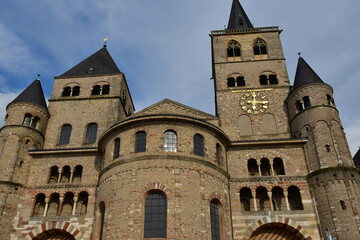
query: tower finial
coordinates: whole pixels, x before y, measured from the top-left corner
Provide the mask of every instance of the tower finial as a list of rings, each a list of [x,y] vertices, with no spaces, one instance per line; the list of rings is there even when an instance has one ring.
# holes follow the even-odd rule
[[[40,80],[40,76],[41,76],[38,72],[36,80]]]
[[[104,42],[103,47],[105,47],[106,49],[107,45],[108,37],[106,37],[105,39],[104,37]]]
[[[298,52],[298,56],[301,57],[301,52]]]

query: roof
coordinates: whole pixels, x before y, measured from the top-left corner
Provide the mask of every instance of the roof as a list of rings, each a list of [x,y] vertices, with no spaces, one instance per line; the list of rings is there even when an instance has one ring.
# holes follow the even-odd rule
[[[92,75],[111,74],[121,73],[106,48],[106,46],[104,46],[104,47],[72,68],[61,75],[59,76],[62,77],[67,77],[80,76],[89,75],[89,69],[92,68],[93,70]]]
[[[355,155],[354,154],[353,160],[356,167],[360,167],[360,148]]]
[[[306,63],[304,59],[300,56],[298,62],[295,78],[294,83],[293,90],[294,90],[304,85],[314,83],[324,83],[311,67]]]
[[[232,6],[229,19],[228,25],[227,29],[239,29],[254,28],[245,12],[240,3],[238,0],[233,0]]]
[[[8,105],[8,107],[11,103],[20,102],[30,103],[38,106],[46,110],[47,111],[48,110],[41,84],[39,79],[36,79]]]

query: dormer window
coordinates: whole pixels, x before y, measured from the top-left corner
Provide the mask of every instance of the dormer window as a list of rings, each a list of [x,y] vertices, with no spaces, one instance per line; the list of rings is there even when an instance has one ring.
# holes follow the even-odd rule
[[[88,70],[88,74],[93,74],[94,72],[94,70],[91,66]]]

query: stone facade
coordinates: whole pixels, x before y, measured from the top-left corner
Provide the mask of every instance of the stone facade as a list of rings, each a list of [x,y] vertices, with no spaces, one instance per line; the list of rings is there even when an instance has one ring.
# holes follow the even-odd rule
[[[7,108],[7,117],[0,133],[0,196],[1,202],[0,239],[81,239],[85,240],[116,239],[219,239],[223,240],[268,239],[326,239],[328,233],[335,239],[359,239],[360,173],[354,166],[332,94],[332,88],[324,83],[310,83],[295,89],[290,85],[280,39],[280,32],[277,27],[213,31],[210,35],[212,43],[216,114],[212,115],[166,99],[136,113],[123,72],[96,73],[96,56],[79,64],[89,63],[87,74],[77,74],[76,67],[69,71],[73,74],[56,77],[48,109],[28,101],[10,103]]]

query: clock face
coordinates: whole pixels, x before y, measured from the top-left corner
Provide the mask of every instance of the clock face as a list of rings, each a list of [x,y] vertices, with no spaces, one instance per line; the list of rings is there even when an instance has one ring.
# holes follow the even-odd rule
[[[265,96],[260,93],[252,92],[248,92],[243,95],[240,100],[240,105],[242,110],[249,114],[259,114],[264,112],[268,107],[268,101]]]

